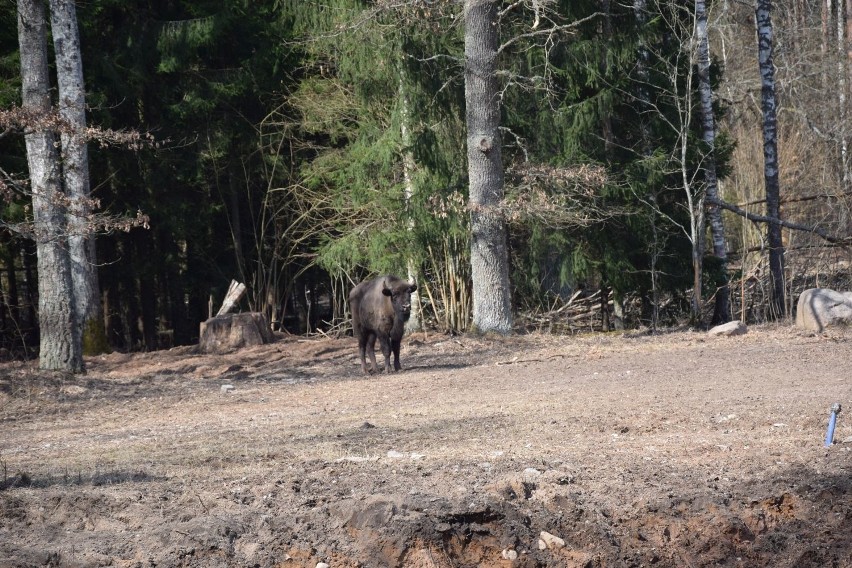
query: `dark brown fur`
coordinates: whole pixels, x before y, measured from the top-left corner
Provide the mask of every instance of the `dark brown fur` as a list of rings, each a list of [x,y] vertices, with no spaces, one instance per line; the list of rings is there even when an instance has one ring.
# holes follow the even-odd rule
[[[368,375],[378,370],[375,354],[375,343],[378,338],[385,361],[385,373],[391,373],[390,354],[394,355],[394,370],[399,371],[401,367],[399,360],[400,347],[405,323],[409,318],[411,305],[411,293],[416,290],[417,286],[392,275],[385,275],[359,284],[350,292],[349,299],[352,316],[353,333],[358,340],[362,370]],[[368,353],[371,361],[371,369],[367,368],[366,359]]]

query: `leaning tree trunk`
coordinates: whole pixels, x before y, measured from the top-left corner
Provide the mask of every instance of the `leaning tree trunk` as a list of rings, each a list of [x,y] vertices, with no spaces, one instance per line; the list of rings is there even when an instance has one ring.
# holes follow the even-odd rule
[[[62,203],[59,156],[56,147],[56,135],[51,129],[41,128],[28,131],[25,137],[32,195],[34,231],[37,245],[40,344],[39,363],[41,369],[74,372],[84,372],[81,338],[75,325],[74,296],[71,281],[71,269],[66,240],[65,211]],[[20,50],[22,90],[22,106],[37,115],[51,113],[47,51],[46,16],[43,4],[38,0],[18,0],[18,26]]]
[[[469,185],[469,201],[471,220],[471,267],[473,302],[473,330],[480,332],[510,333],[512,321],[508,269],[508,254],[505,221],[499,208],[503,195],[504,175],[501,156],[500,117],[500,95],[496,69],[498,41],[498,15],[499,3],[495,0],[465,0],[464,9],[465,35],[465,88]]]
[[[703,165],[706,186],[705,190],[710,202],[707,213],[713,247],[713,254],[721,262],[719,267],[723,280],[717,291],[712,324],[726,323],[729,318],[729,290],[727,280],[727,256],[722,209],[712,201],[718,199],[718,184],[715,159],[715,120],[712,103],[712,87],[710,81],[710,63],[706,5],[705,0],[695,0],[698,43],[698,58],[697,71],[699,82],[700,108],[702,137],[708,153],[703,157]]]
[[[764,145],[764,171],[767,212],[767,217],[780,220],[780,190],[778,165],[776,99],[773,59],[773,29],[771,19],[771,0],[758,0],[756,10],[759,56],[759,65],[762,82],[763,133]],[[773,317],[786,317],[786,309],[784,274],[784,250],[781,227],[779,223],[767,223],[767,239],[769,250],[769,266],[771,290],[771,308]]]
[[[60,115],[67,124],[61,135],[63,174],[65,192],[70,202],[68,218],[69,246],[75,302],[75,316],[86,354],[96,354],[105,351],[107,346],[101,307],[94,238],[89,226],[91,212],[90,185],[86,136],[85,95],[79,33],[74,0],[50,0],[51,24],[56,61]]]

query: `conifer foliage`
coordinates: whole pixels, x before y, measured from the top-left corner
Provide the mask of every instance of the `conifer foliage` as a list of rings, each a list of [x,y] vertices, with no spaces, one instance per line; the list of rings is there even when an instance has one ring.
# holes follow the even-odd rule
[[[3,231],[0,235],[0,347],[21,355],[50,354],[43,342],[55,343],[90,316],[49,299],[65,287],[64,260],[48,256],[72,250],[71,267],[95,269],[94,297],[79,304],[100,307],[106,340],[113,349],[154,349],[197,341],[198,327],[235,278],[249,287],[242,308],[264,312],[276,330],[346,332],[348,289],[377,273],[395,273],[419,283],[415,312],[426,327],[455,332],[657,326],[688,319],[697,326],[734,316],[762,318],[787,314],[792,287],[804,285],[812,240],[796,249],[794,228],[843,244],[844,207],[816,206],[824,198],[843,205],[848,199],[846,112],[849,67],[844,10],[795,12],[812,24],[801,28],[781,10],[779,51],[769,52],[767,3],[744,16],[739,5],[661,0],[516,0],[330,0],[319,2],[213,0],[50,1],[55,15],[75,7],[82,74],[76,95],[52,78],[68,67],[61,19],[44,28],[44,54],[15,34],[19,17],[49,3],[24,1],[1,5],[0,50],[0,182]],[[832,179],[824,195],[798,197],[793,171],[819,185],[811,169],[783,165],[818,153]],[[761,58],[765,122],[750,114],[747,67],[752,76]],[[771,59],[788,63],[809,49],[825,61],[801,77],[790,77],[794,64],[775,65],[779,77],[770,77]],[[769,138],[796,135],[809,144],[754,149],[748,134],[765,124]],[[770,117],[766,83],[774,81],[797,111]],[[838,111],[797,102],[792,94],[830,88]],[[70,344],[52,367],[83,370],[76,344]],[[75,192],[62,172],[84,175],[87,166],[91,196]],[[33,96],[34,57],[47,78]],[[23,113],[38,106],[41,118],[26,128]],[[737,197],[731,188],[752,187],[767,193]],[[733,214],[766,224],[767,231],[756,231]],[[767,167],[764,175],[747,174],[758,163]],[[84,297],[74,285],[62,298]],[[581,302],[587,311],[567,317]]]

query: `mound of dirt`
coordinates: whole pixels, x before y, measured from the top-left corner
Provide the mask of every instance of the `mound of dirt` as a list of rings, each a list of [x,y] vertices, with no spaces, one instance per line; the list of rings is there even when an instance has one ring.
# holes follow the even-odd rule
[[[779,567],[852,566],[852,429],[841,411],[832,447],[823,447],[830,405],[849,401],[852,389],[844,363],[852,352],[846,335],[812,334],[788,326],[751,328],[743,337],[713,337],[697,332],[560,337],[533,335],[489,339],[418,334],[404,339],[401,373],[363,377],[354,339],[301,339],[279,336],[274,343],[225,354],[203,355],[190,348],[143,354],[114,354],[87,360],[88,375],[69,377],[38,372],[32,364],[3,363],[0,377],[0,566],[263,567],[558,567],[722,566]]]

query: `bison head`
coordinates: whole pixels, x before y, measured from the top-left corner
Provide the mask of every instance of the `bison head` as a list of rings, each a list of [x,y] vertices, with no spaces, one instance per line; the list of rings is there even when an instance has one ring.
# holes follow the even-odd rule
[[[410,316],[411,306],[411,295],[417,288],[416,284],[410,284],[406,282],[402,282],[391,287],[387,286],[386,280],[383,284],[382,293],[390,298],[395,313],[401,314],[404,321],[407,321]]]

